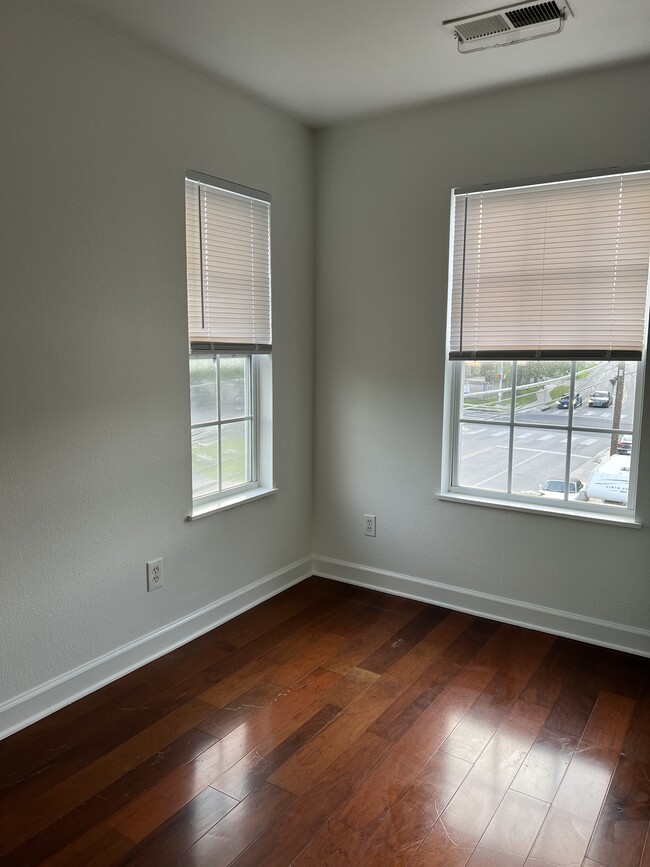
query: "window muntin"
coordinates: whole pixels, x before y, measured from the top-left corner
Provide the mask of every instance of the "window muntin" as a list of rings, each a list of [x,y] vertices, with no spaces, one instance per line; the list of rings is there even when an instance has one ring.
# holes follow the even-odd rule
[[[482,367],[480,362],[450,361],[458,415],[454,423],[453,452],[448,489],[452,492],[575,509],[593,512],[633,514],[634,496],[636,482],[637,398],[642,370],[638,362],[598,361],[570,362],[568,374],[559,377],[556,362],[520,361],[497,362],[493,367]],[[608,406],[589,406],[589,396],[600,390],[611,391],[612,403]],[[543,489],[548,482],[557,482],[559,490],[551,491]],[[558,406],[559,399],[568,393],[567,408]],[[619,455],[628,455],[628,460],[618,461]],[[603,483],[603,468],[608,479]]]
[[[211,356],[202,355],[190,357],[190,371],[193,497],[197,502],[231,492],[235,488],[243,488],[257,483],[255,449],[257,424],[254,366],[255,362],[253,355],[233,355],[215,354]]]

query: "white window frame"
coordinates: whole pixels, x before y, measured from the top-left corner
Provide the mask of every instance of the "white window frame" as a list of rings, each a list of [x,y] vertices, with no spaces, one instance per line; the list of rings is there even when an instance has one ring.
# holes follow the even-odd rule
[[[244,357],[248,359],[250,374],[250,411],[251,437],[250,448],[251,480],[241,485],[201,495],[194,495],[192,471],[190,477],[192,492],[192,506],[187,520],[195,520],[273,494],[276,490],[273,477],[273,395],[271,347],[252,344],[230,345],[225,343],[189,344],[188,375],[192,358]],[[270,203],[270,198],[256,190],[196,172],[187,172],[186,179],[249,198],[256,199],[262,197]],[[221,431],[223,427],[243,419],[221,419],[208,422],[192,422],[190,401],[190,459],[192,454],[191,434],[193,430],[216,427]],[[221,462],[222,458],[221,439],[219,434],[219,484],[222,485]],[[217,389],[218,414],[220,414],[220,397]]]
[[[200,353],[191,353],[189,357],[242,356],[250,357],[251,385],[251,456],[253,480],[242,485],[202,496],[193,496],[192,509],[188,518],[193,520],[238,506],[244,503],[269,496],[277,491],[273,479],[273,432],[272,409],[272,354],[263,354],[222,351],[214,354]],[[219,422],[190,424],[191,430],[219,425],[234,423],[237,419],[229,419]]]
[[[506,421],[483,419],[468,422],[463,420],[461,410],[463,403],[463,361],[447,361],[445,392],[445,430],[441,489],[438,497],[492,506],[561,515],[589,520],[604,520],[609,522],[639,525],[635,513],[638,468],[641,415],[641,399],[643,391],[643,361],[637,365],[633,429],[589,427],[585,424],[574,424],[573,403],[576,362],[572,362],[572,371],[567,425],[531,423],[514,419],[516,402],[511,399],[510,418]],[[466,423],[509,430],[508,477],[512,475],[512,465],[515,446],[513,436],[514,431],[528,429],[560,432],[567,435],[565,464],[570,464],[571,442],[574,434],[619,435],[633,435],[635,444],[630,457],[630,476],[627,507],[565,499],[542,503],[540,498],[519,493],[495,491],[475,487],[463,486],[457,483],[458,470],[460,465],[460,426]]]
[[[543,425],[544,429],[559,430],[567,434],[566,453],[566,465],[570,467],[571,441],[574,432],[633,434],[634,444],[630,458],[630,474],[627,507],[593,503],[586,504],[567,499],[541,503],[539,498],[517,493],[492,491],[457,484],[457,472],[459,465],[461,410],[463,402],[463,360],[449,360],[451,321],[451,306],[453,275],[455,191],[452,191],[450,208],[449,273],[445,355],[445,372],[441,474],[440,489],[435,493],[438,499],[496,508],[635,527],[642,526],[636,511],[639,455],[641,447],[644,385],[647,358],[648,330],[647,320],[642,357],[637,366],[633,428],[628,430],[609,428],[590,428],[585,425],[573,425],[573,400],[575,388],[576,361],[571,362],[570,396],[567,425]],[[482,424],[503,427],[509,429],[508,478],[511,479],[514,447],[513,435],[516,428],[539,428],[540,424],[528,424],[514,420],[516,401],[511,399],[510,419],[506,422],[480,420]],[[528,183],[528,181],[490,185],[507,187]],[[546,179],[532,179],[537,183],[563,179],[550,177]],[[573,174],[562,178],[579,178],[590,176]],[[516,383],[515,367],[512,380]]]

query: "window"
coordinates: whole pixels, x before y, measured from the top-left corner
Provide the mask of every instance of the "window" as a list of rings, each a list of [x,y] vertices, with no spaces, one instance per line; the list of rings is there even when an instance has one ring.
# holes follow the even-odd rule
[[[446,446],[443,461],[442,494],[488,503],[634,520],[642,395],[647,333],[648,263],[650,246],[650,171],[631,172],[455,191],[453,203],[446,397]]]
[[[271,492],[271,346],[270,201],[268,195],[196,173],[188,173],[185,186],[186,202],[187,280],[189,344],[193,517]]]

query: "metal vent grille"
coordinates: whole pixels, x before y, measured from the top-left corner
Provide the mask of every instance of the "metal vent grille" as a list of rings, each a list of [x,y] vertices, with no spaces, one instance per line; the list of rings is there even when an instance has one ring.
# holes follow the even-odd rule
[[[559,19],[564,17],[555,0],[551,0],[551,2],[542,2],[527,6],[514,9],[505,13],[514,28],[519,28]]]
[[[506,20],[500,15],[492,15],[492,16],[481,18],[477,20],[456,24],[456,32],[463,41],[469,41],[508,32],[511,30]]]

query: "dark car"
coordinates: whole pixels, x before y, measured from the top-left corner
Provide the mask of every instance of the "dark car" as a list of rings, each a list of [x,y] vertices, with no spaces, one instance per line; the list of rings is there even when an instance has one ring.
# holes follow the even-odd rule
[[[612,394],[608,391],[594,391],[590,396],[588,400],[588,405],[596,407],[609,407],[612,402]]]
[[[563,409],[568,409],[570,401],[570,395],[565,393],[557,402],[557,407]],[[582,397],[579,392],[574,395],[574,400],[573,404],[574,408],[581,406],[583,402]]]

